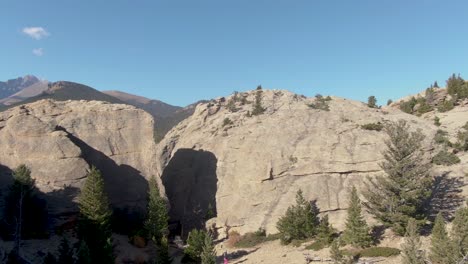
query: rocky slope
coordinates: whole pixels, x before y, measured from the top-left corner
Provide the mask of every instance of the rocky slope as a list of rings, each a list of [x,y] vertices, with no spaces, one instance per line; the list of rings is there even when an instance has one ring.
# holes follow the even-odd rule
[[[344,225],[349,187],[354,185],[361,189],[365,178],[382,174],[379,164],[382,160],[381,152],[384,148],[385,132],[365,130],[360,125],[379,122],[385,123],[402,119],[408,121],[413,130],[420,129],[427,135],[424,145],[428,158],[434,150],[433,137],[438,128],[428,121],[393,108],[373,109],[362,103],[335,97],[329,103],[330,111],[318,110],[307,106],[316,99],[296,95],[286,91],[267,90],[262,93],[262,103],[266,110],[264,114],[252,116],[253,103],[244,104],[238,99],[232,108],[231,98],[220,98],[198,106],[194,114],[170,131],[158,146],[161,176],[171,205],[171,217],[182,221],[186,230],[197,226],[205,216],[210,204],[215,209],[217,217],[211,221],[219,228],[232,228],[242,233],[254,231],[263,226],[269,234],[276,232],[276,221],[294,201],[297,190],[301,187],[307,199],[316,201],[322,212],[330,214],[331,224],[340,229]],[[456,171],[457,175],[463,177],[463,173],[468,173],[466,167],[468,155],[459,153],[463,163],[456,168],[437,166],[436,171]],[[255,100],[255,92],[239,94],[250,102]]]
[[[5,172],[23,163],[30,167],[37,185],[49,201],[49,208],[52,214],[65,215],[76,210],[76,196],[90,166],[95,166],[102,171],[111,203],[116,208],[135,210],[143,209],[145,205],[147,184],[146,178],[158,174],[154,165],[155,145],[153,139],[153,118],[144,111],[131,106],[94,101],[62,101],[43,100],[33,103],[16,107],[0,113],[0,161],[2,173],[2,187],[10,180]]]

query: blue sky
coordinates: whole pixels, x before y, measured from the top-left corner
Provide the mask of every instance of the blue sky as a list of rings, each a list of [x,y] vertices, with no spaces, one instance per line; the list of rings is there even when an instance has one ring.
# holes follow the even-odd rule
[[[369,95],[376,95],[380,103],[423,90],[436,79],[442,85],[451,73],[461,73],[465,78],[468,74],[468,1],[376,0],[185,0],[148,1],[128,0],[97,1],[45,0],[1,0],[0,5],[0,81],[31,74],[53,81],[64,80],[79,82],[101,90],[116,89],[157,99],[176,105],[185,105],[201,99],[206,99],[255,88],[260,83],[264,88],[285,89],[310,96],[317,93],[334,95],[365,101]]]

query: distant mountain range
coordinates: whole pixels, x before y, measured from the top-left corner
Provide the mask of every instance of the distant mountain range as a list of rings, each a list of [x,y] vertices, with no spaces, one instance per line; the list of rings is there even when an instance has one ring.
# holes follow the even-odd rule
[[[57,101],[76,100],[92,100],[103,101],[111,103],[126,104],[131,105],[144,110],[152,115],[155,120],[155,139],[159,142],[170,129],[186,118],[192,115],[197,104],[205,101],[200,101],[185,107],[174,106],[163,102],[119,91],[111,90],[102,92],[88,86],[82,84],[66,81],[50,82],[43,80],[31,75],[26,76],[4,82],[0,82],[0,112],[18,105],[30,103],[44,99],[52,99]]]

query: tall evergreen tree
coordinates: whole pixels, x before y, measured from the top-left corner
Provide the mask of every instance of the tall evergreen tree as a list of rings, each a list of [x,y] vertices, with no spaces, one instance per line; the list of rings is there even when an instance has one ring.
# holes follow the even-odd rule
[[[37,197],[37,192],[34,179],[32,179],[30,169],[24,165],[19,165],[13,172],[13,182],[5,199],[5,202],[3,218],[3,224],[9,236],[15,240],[14,253],[19,255],[21,247],[21,240],[31,238],[35,238],[39,235],[44,234],[47,227],[47,212],[45,208],[45,202]]]
[[[194,261],[200,261],[204,243],[206,235],[207,236],[209,235],[203,230],[192,229],[194,230],[190,231],[187,240],[187,245],[188,245],[184,250],[184,254]]]
[[[63,264],[74,264],[75,262],[74,258],[73,257],[73,251],[68,241],[65,237],[62,237],[61,243],[60,243],[58,251],[59,253],[58,259],[58,263]]]
[[[148,201],[148,216],[145,222],[145,228],[147,232],[149,239],[153,240],[159,244],[162,238],[168,234],[168,221],[169,219],[167,211],[166,202],[161,196],[156,178],[152,176],[149,182]]]
[[[418,229],[418,225],[415,219],[412,218],[408,220],[407,228],[406,226],[405,242],[402,246],[403,264],[425,264],[424,256],[420,249],[421,247],[421,243]]]
[[[339,239],[335,239],[331,245],[330,251],[331,259],[332,259],[334,264],[340,264],[343,262],[344,258],[343,253],[340,249],[340,241]]]
[[[375,96],[369,96],[368,99],[368,104],[367,102],[368,107],[373,108],[377,108],[377,100]]]
[[[283,243],[289,243],[293,239],[303,239],[312,237],[317,234],[317,228],[320,222],[318,216],[319,211],[315,204],[310,202],[306,201],[303,196],[302,190],[298,190],[296,197],[296,205],[293,205],[288,208],[285,215],[281,217],[277,223],[277,227],[280,234],[281,239]]]
[[[81,193],[79,197],[80,221],[79,228],[79,238],[85,241],[88,248],[90,258],[93,263],[100,263],[105,264],[114,262],[110,224],[111,212],[107,196],[104,189],[104,180],[99,171],[94,167],[92,167],[81,190]]]
[[[77,253],[78,262],[76,263],[83,264],[92,264],[91,256],[90,255],[90,251],[88,246],[84,240],[81,240],[79,243]]]
[[[365,205],[369,212],[384,224],[391,227],[397,234],[404,234],[406,225],[410,218],[414,218],[420,223],[424,223],[427,215],[426,203],[431,195],[431,189],[433,180],[429,173],[430,167],[430,163],[425,161],[422,150],[421,145],[424,136],[420,131],[414,132],[409,132],[409,127],[406,121],[401,120],[388,126],[384,129],[389,137],[386,141],[387,150],[383,153],[385,161],[379,165],[387,175],[368,179],[367,187],[363,194],[366,199]]]
[[[372,238],[370,235],[369,228],[361,212],[361,201],[358,195],[356,188],[353,186],[350,196],[350,199],[347,212],[346,228],[343,235],[343,239],[346,243],[354,246],[365,247],[370,246],[372,242]]]
[[[201,255],[201,264],[216,264],[216,252],[213,244],[213,240],[210,234],[206,234]]]
[[[155,262],[158,264],[168,264],[172,263],[172,259],[169,254],[169,248],[168,241],[167,237],[163,236],[160,243],[159,248],[158,260]]]
[[[433,264],[448,264],[452,263],[450,260],[452,253],[450,240],[447,233],[445,225],[444,219],[441,213],[439,213],[436,218],[432,232],[430,252],[429,258]]]
[[[451,235],[453,246],[453,252],[458,261],[460,261],[465,258],[468,262],[468,207],[464,207],[459,209],[458,209],[455,215],[454,219],[452,223]]]
[[[335,233],[335,232],[334,228],[330,225],[328,215],[324,215],[320,221],[320,222],[317,228],[317,240],[327,244],[329,244],[333,241],[333,237]]]

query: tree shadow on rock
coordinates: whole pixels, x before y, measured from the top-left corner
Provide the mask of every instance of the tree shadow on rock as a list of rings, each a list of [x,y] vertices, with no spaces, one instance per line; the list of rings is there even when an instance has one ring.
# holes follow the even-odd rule
[[[146,211],[147,203],[147,194],[149,187],[148,182],[143,176],[140,171],[128,165],[124,164],[120,165],[103,153],[95,149],[77,137],[67,131],[61,126],[56,128],[67,133],[67,137],[77,146],[82,150],[82,157],[88,164],[96,167],[102,174],[105,184],[105,190],[108,196],[109,201],[114,211],[120,217],[114,219],[114,223],[119,227],[125,227],[128,221],[132,222],[136,219],[142,219]],[[123,233],[129,232],[131,230],[119,230]],[[119,222],[117,224],[115,220]]]
[[[377,245],[382,241],[384,233],[385,233],[386,227],[383,225],[376,225],[378,226],[373,226],[371,230],[371,235],[372,241],[374,245]]]
[[[210,206],[213,214],[216,216],[216,209],[217,176],[216,172],[217,166],[217,158],[212,152],[201,150],[183,149],[179,149],[170,160],[163,172],[162,177],[162,181],[166,189],[167,196],[170,202],[171,208],[169,213],[172,221],[180,221],[182,228],[182,237],[186,237],[189,231],[195,228],[199,229],[203,228],[208,215]]]
[[[448,171],[436,177],[433,185],[432,194],[429,205],[431,220],[435,219],[435,217],[440,211],[443,215],[445,219],[450,219],[453,217],[455,211],[462,205],[464,201],[464,197],[462,195],[462,190],[463,186],[465,186],[464,182],[463,177],[450,177]]]
[[[260,249],[259,248],[255,248],[255,249],[247,251],[248,250],[239,250],[232,252],[223,254],[223,255],[217,257],[217,259],[216,263],[222,263],[225,256],[228,260],[229,261],[234,261],[239,259],[252,253],[253,253]]]

